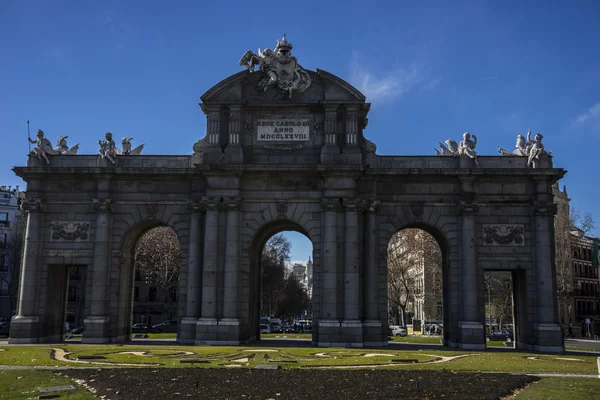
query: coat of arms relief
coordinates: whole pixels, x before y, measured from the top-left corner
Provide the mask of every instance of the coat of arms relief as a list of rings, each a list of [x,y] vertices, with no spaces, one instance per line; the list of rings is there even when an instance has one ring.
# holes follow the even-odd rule
[[[284,34],[283,40],[278,40],[274,51],[268,48],[263,51],[258,48],[258,55],[249,50],[243,55],[239,62],[239,66],[243,66],[252,73],[257,65],[260,71],[265,75],[258,83],[258,87],[265,92],[270,88],[276,88],[278,91],[277,99],[291,98],[294,93],[300,93],[305,91],[311,84],[311,79],[309,74],[298,62],[297,58],[293,56],[291,52],[293,45],[289,42]]]

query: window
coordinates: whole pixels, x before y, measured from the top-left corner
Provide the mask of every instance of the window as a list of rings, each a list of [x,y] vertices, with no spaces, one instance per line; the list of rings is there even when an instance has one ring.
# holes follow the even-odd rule
[[[0,227],[8,227],[9,225],[8,217],[8,213],[4,212],[0,212]]]
[[[2,234],[0,234],[0,248],[4,249],[8,247],[8,234],[4,233]]]
[[[149,295],[148,293],[149,302],[156,302],[157,296],[157,288],[155,287],[149,287]]]

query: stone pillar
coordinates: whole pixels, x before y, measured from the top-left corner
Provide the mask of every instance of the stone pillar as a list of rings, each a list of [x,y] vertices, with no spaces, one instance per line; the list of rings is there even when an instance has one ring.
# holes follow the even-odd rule
[[[461,236],[460,249],[460,256],[462,304],[461,310],[462,314],[460,323],[461,335],[461,339],[459,347],[467,349],[485,349],[484,326],[479,320],[478,288],[477,283],[477,245],[475,225],[475,215],[478,211],[479,207],[475,202],[469,201],[460,201],[458,207],[460,215]]]
[[[243,151],[240,143],[241,117],[241,107],[232,105],[229,108],[229,138],[227,147],[225,148],[225,152],[228,162],[235,163],[243,163]]]
[[[322,273],[321,310],[319,322],[319,344],[325,346],[339,342],[339,330],[340,326],[339,317],[337,311],[337,249],[337,211],[341,205],[338,199],[326,198],[322,200],[322,206],[324,213],[324,233],[322,259],[323,268]]]
[[[225,319],[238,320],[239,316],[239,304],[240,258],[240,214],[241,200],[238,196],[233,198],[228,198],[226,203],[227,211],[227,221],[226,242],[227,244],[225,257],[224,294],[224,306],[223,315]]]
[[[558,322],[555,281],[554,248],[553,234],[554,230],[553,219],[557,211],[557,204],[549,200],[537,200],[533,204],[535,227],[535,264],[534,268],[535,274],[536,300],[535,298],[536,321],[534,327],[536,339],[534,350],[539,351],[545,351],[560,352],[564,351],[563,333]]]
[[[378,201],[365,202],[365,238],[364,287],[364,294],[363,303],[364,307],[363,340],[366,345],[379,346],[384,345],[387,340],[387,336],[382,338],[382,324],[378,314],[378,309],[380,294],[378,291],[378,268],[377,245],[377,226],[376,221],[379,205]]]
[[[186,313],[181,322],[181,327],[179,340],[186,343],[194,343],[196,326],[197,321],[200,316],[201,308],[201,297],[202,289],[201,285],[202,263],[200,251],[201,247],[200,238],[201,240],[201,219],[202,205],[199,200],[188,201],[188,208],[190,212],[189,242],[188,247],[188,261],[187,282],[186,305]]]
[[[38,294],[41,269],[41,240],[40,236],[43,226],[42,199],[26,198],[21,204],[21,209],[27,214],[27,221],[20,277],[17,315],[12,319],[9,343],[36,343],[40,341],[40,336],[44,334],[40,330],[39,301]]]
[[[227,198],[225,204],[227,215],[225,264],[224,279],[224,292],[223,317],[218,324],[226,327],[219,330],[220,336],[218,340],[224,344],[239,344],[240,340],[240,304],[239,300],[240,282],[240,209],[243,201],[238,197]]]
[[[219,146],[220,120],[220,107],[207,107],[206,113],[207,115],[207,128],[208,146]]]
[[[109,342],[108,333],[109,318],[107,310],[108,298],[107,298],[110,273],[110,216],[112,204],[110,199],[93,199],[93,205],[96,213],[96,224],[94,250],[94,255],[91,274],[91,283],[90,298],[85,300],[89,302],[89,315],[84,318],[84,324],[85,328],[82,343],[105,343]]]
[[[321,151],[321,163],[333,163],[334,159],[333,158],[335,154],[339,154],[340,150],[337,144],[336,136],[337,134],[337,111],[338,105],[325,105],[325,121],[324,125],[325,143]]]
[[[341,324],[341,331],[344,338],[344,343],[362,347],[362,324],[360,318],[360,263],[358,233],[358,211],[362,210],[362,201],[355,199],[347,199],[345,203],[345,241],[344,264],[344,318]]]
[[[216,321],[217,313],[217,295],[218,291],[217,284],[218,246],[218,215],[219,199],[211,197],[204,197],[203,204],[206,210],[204,240],[204,251],[202,281],[202,303],[201,316],[200,320]]]

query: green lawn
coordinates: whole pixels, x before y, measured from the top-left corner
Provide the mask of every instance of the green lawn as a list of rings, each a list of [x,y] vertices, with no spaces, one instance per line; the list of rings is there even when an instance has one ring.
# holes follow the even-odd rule
[[[75,360],[81,357],[98,356],[102,358],[87,361],[102,363],[93,367],[113,367],[120,363],[139,365],[154,365],[171,368],[192,367],[207,367],[216,368],[233,365],[243,367],[252,368],[259,364],[277,364],[284,368],[298,368],[336,366],[378,366],[386,368],[400,368],[430,370],[513,372],[546,372],[592,374],[597,374],[596,356],[564,355],[548,355],[514,352],[471,352],[456,350],[444,350],[437,348],[414,350],[357,349],[337,348],[288,348],[228,346],[135,346],[63,344],[55,347],[66,350],[70,359]],[[75,367],[88,365],[54,360],[50,358],[51,350],[49,346],[5,346],[0,353],[0,365],[35,366],[67,366]],[[443,358],[469,354],[470,356],[449,360]],[[180,363],[181,360],[201,361],[196,363]],[[408,360],[417,360],[414,364],[402,363]],[[444,362],[427,363],[435,360]]]
[[[552,377],[547,377],[530,385],[516,396],[516,400],[572,400],[595,399],[600,398],[600,379],[590,378]]]
[[[96,397],[86,390],[80,387],[68,378],[60,376],[51,372],[36,370],[0,370],[0,396],[2,399],[15,400],[38,398],[40,394],[37,389],[41,387],[45,387],[69,385],[75,386],[77,390],[47,393],[43,394],[58,394],[63,398],[67,398],[75,400],[81,400],[96,399]]]
[[[393,342],[408,343],[412,343],[435,344],[441,344],[441,337],[437,337],[423,336],[418,335],[416,336],[407,336],[403,337],[399,336],[391,336],[389,340]]]

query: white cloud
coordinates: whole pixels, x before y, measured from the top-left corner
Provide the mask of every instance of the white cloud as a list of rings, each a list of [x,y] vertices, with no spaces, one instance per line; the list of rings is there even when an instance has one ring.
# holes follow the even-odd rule
[[[598,119],[600,123],[600,101],[592,106],[587,110],[579,115],[575,119],[575,125],[583,125]]]
[[[357,52],[354,52],[353,58],[350,64],[351,75],[350,76],[350,82],[359,90],[364,94],[369,102],[382,102],[391,100],[408,92],[426,80],[419,68],[414,63],[405,68],[398,68],[384,75],[377,75],[367,70],[361,61]],[[430,80],[428,82],[435,82],[432,87],[436,85],[440,81]]]

